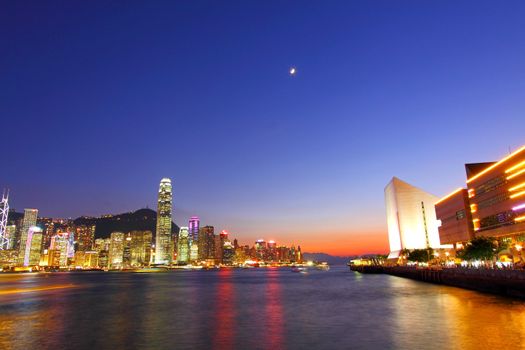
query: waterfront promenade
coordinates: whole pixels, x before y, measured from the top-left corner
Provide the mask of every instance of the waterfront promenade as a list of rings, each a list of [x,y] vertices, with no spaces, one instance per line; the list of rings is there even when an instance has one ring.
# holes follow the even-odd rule
[[[487,268],[446,268],[440,269],[411,267],[407,266],[394,266],[390,267],[378,266],[352,266],[351,269],[361,273],[383,273],[395,276],[413,279],[420,281],[446,285],[502,295],[514,297],[525,298],[525,270],[485,269]]]

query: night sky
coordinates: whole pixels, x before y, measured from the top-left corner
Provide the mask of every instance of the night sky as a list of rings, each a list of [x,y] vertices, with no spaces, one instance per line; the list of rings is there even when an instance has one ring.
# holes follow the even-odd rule
[[[184,226],[191,215],[201,216],[201,223],[228,230],[244,244],[259,238],[274,239],[284,244],[301,243],[303,250],[343,254],[388,251],[383,189],[393,175],[441,197],[465,182],[464,162],[495,161],[525,143],[525,1],[390,1],[3,1],[0,5],[0,127],[2,144],[0,187],[11,188],[11,206],[20,211],[27,207],[38,208],[44,216],[69,217],[125,212],[147,206],[154,208],[160,178],[171,177],[174,187],[175,222]],[[287,74],[291,66],[298,67],[295,77]]]

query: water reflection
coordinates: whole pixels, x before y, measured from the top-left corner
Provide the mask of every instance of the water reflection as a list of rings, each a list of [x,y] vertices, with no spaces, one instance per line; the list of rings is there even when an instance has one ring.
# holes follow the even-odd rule
[[[32,289],[36,292],[0,295],[0,349],[119,349],[131,348],[150,349],[306,349],[376,349],[440,349],[521,348],[525,341],[525,302],[460,289],[429,284],[383,275],[357,275],[345,269],[332,268],[329,272],[313,271],[307,275],[295,274],[285,269],[224,270],[155,274],[60,274],[48,276],[20,275],[1,279],[0,290]],[[75,285],[75,288],[50,289],[62,285]]]
[[[525,305],[520,301],[514,300],[451,287],[428,284],[394,277],[389,277],[390,296],[395,310],[395,322],[391,330],[396,348],[405,348],[417,345],[422,347],[455,349],[504,348],[511,348],[523,343],[524,336],[521,330],[525,329]]]
[[[282,349],[283,347],[284,325],[283,318],[283,311],[281,303],[280,276],[279,271],[275,269],[268,271],[267,278],[265,298],[266,300],[265,307],[266,325],[265,332],[267,336],[267,340],[266,349]]]
[[[213,349],[234,349],[235,309],[235,294],[234,287],[231,280],[233,271],[230,269],[221,269],[218,275],[218,282],[215,300],[216,306],[216,320],[213,332],[214,330]]]

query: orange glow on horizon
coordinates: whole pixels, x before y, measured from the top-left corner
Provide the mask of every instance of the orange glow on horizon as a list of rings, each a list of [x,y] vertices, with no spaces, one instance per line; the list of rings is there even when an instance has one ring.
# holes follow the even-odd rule
[[[388,254],[389,250],[388,235],[386,231],[379,231],[381,232],[348,233],[334,234],[334,239],[330,240],[309,239],[305,238],[300,241],[302,253],[324,253],[336,256],[345,256],[369,254]]]

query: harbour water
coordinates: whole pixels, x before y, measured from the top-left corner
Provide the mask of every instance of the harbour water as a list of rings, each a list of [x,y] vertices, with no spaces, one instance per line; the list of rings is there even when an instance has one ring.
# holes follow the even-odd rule
[[[113,349],[420,349],[521,349],[525,343],[525,302],[517,300],[450,287],[434,285],[387,275],[363,275],[350,271],[345,267],[335,267],[328,271],[313,270],[305,274],[292,272],[287,268],[265,269],[228,269],[205,271],[179,271],[163,273],[125,273],[97,272],[0,275],[0,349]]]

